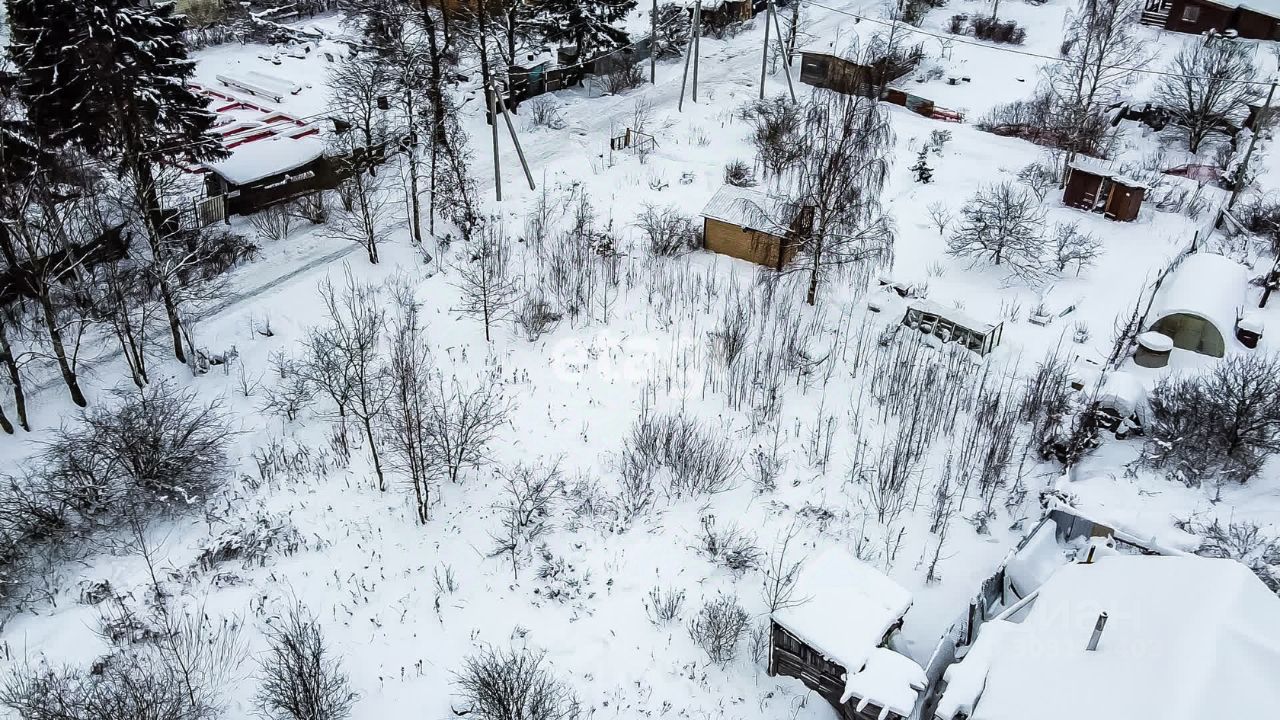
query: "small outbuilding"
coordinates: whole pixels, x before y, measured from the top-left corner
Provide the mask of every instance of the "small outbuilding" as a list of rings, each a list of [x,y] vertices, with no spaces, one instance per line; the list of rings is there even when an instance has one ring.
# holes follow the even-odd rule
[[[1280,666],[1280,599],[1246,566],[1232,559],[1102,553],[1093,560],[1060,566],[1032,595],[985,624],[964,658],[946,670],[934,720],[1078,720],[1085,718],[1136,720],[1187,720],[1267,716],[1280,705],[1280,684],[1274,682],[1274,670]]]
[[[328,158],[324,141],[314,136],[298,138],[276,137],[261,140],[238,148],[227,158],[203,164],[207,171],[206,188],[210,196],[226,196],[228,211],[233,214],[248,214],[273,204],[307,193],[337,186],[336,174]]]
[[[944,342],[956,342],[981,355],[986,355],[999,345],[1002,337],[1003,323],[987,323],[972,317],[960,310],[925,299],[916,299],[909,304],[902,321],[903,325],[935,337]]]
[[[796,250],[793,234],[778,222],[786,214],[785,203],[779,199],[755,190],[726,184],[720,188],[700,213],[704,219],[703,245],[705,249],[779,270],[794,257]]]
[[[1109,219],[1120,221],[1131,221],[1137,219],[1147,188],[1145,184],[1111,169],[1103,162],[1096,159],[1080,156],[1070,164],[1063,199],[1065,205],[1093,212],[1099,212]]]
[[[809,85],[841,93],[874,97],[886,86],[911,72],[915,64],[914,56],[909,56],[905,61],[895,62],[890,58],[870,59],[836,51],[828,44],[801,49],[800,81]],[[906,105],[905,101],[897,103]]]
[[[1148,315],[1149,326],[1145,329],[1171,338],[1173,347],[1214,357],[1224,357],[1227,348],[1235,345],[1235,330],[1248,290],[1248,273],[1245,266],[1224,256],[1197,252],[1186,257],[1176,269],[1164,280]]]
[[[1147,0],[1141,18],[1143,23],[1160,27],[1170,31],[1199,35],[1211,31],[1223,33],[1230,31],[1242,39],[1273,40],[1280,38],[1280,3],[1275,0],[1186,0]]]
[[[794,605],[774,611],[771,620],[769,674],[795,677],[829,702],[842,720],[902,720],[910,714],[927,683],[924,671],[915,661],[888,648],[890,637],[900,628],[911,603],[910,593],[878,570],[857,559],[842,548],[831,548],[805,560],[793,590]]]

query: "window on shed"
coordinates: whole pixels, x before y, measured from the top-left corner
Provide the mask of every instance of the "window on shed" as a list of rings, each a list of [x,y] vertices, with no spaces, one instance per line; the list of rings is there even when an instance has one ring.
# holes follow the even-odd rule
[[[1197,22],[1199,18],[1201,8],[1197,5],[1192,5],[1190,4],[1183,7],[1182,21],[1187,22]]]

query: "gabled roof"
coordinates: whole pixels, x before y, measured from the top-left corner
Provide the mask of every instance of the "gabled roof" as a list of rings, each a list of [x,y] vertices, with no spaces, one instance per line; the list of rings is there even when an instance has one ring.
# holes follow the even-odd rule
[[[746,229],[759,231],[781,237],[787,235],[787,229],[776,222],[785,215],[785,204],[783,200],[752,189],[725,184],[716,193],[702,210],[702,216]]]
[[[938,708],[938,717],[950,718],[963,711],[972,720],[1077,720],[1084,718],[1127,720],[1186,720],[1267,716],[1280,706],[1280,684],[1274,680],[1280,665],[1280,600],[1247,567],[1233,560],[1180,556],[1105,556],[1093,563],[1062,566],[1040,589],[1020,623],[1012,619],[987,622],[964,660],[947,670],[947,686]],[[1096,651],[1085,649],[1100,612],[1109,616]]]
[[[275,137],[242,145],[233,150],[228,158],[203,165],[222,177],[228,182],[236,186],[246,185],[268,177],[298,169],[323,156],[325,151],[325,142],[315,137],[292,138],[286,137]]]

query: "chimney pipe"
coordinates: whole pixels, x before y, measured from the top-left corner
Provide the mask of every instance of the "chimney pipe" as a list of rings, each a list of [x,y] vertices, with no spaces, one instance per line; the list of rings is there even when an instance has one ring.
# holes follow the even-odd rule
[[[1108,613],[1104,611],[1100,613],[1097,620],[1087,647],[1087,651],[1096,651],[1100,639],[1107,622],[1108,617]]]

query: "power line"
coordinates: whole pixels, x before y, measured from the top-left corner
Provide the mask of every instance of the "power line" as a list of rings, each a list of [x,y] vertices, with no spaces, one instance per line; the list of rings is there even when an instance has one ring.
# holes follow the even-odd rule
[[[1083,66],[1092,64],[1005,46],[986,44],[949,34],[936,33],[919,28],[906,23],[869,17],[809,0],[803,0],[807,5],[824,9],[834,13],[851,17],[891,28],[895,26],[909,33],[990,50],[1045,60],[1057,63]],[[1271,81],[1251,80],[1241,80],[1200,76],[1122,65],[1099,65],[1098,70],[1120,70],[1158,76],[1200,80],[1209,80],[1234,84],[1244,84],[1262,86],[1269,86]]]

